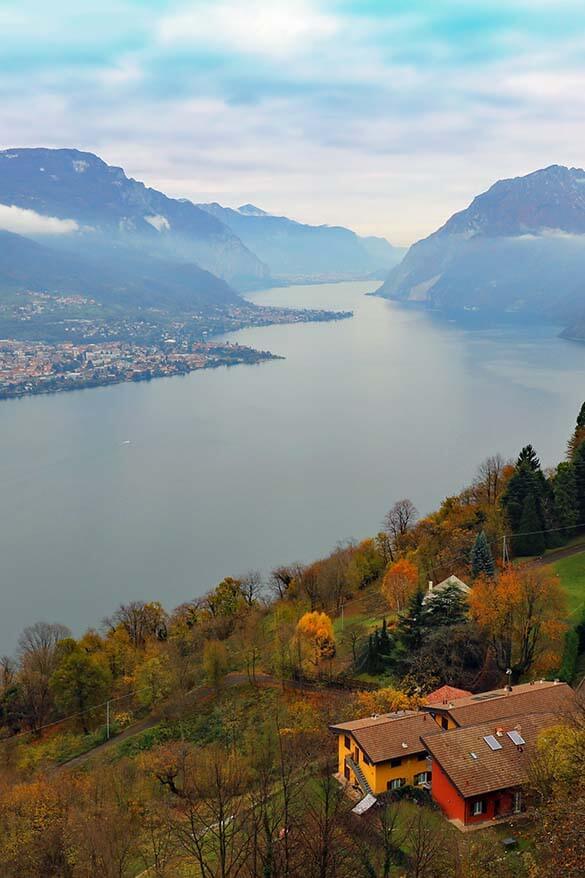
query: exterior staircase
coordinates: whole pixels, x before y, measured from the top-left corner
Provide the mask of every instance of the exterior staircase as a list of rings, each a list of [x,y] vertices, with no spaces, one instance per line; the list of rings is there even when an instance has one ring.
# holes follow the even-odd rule
[[[364,796],[370,795],[373,796],[374,794],[362,770],[356,762],[350,757],[346,755],[345,761],[346,765],[351,769],[357,781]]]

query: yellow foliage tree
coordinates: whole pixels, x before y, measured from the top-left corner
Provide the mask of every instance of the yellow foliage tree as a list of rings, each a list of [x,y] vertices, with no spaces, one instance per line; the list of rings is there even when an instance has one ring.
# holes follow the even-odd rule
[[[301,655],[301,661],[306,660],[315,667],[318,667],[321,661],[334,658],[336,651],[336,645],[332,622],[329,616],[325,612],[314,611],[305,613],[298,622],[295,635]]]

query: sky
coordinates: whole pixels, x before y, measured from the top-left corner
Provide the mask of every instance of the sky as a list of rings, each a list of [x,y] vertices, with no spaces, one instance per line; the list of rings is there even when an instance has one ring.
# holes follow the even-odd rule
[[[2,148],[31,146],[74,147],[92,152],[168,195],[237,206],[245,202],[310,223],[340,224],[405,245],[427,235],[497,179],[523,174],[554,163],[583,167],[585,157],[585,2],[578,0],[249,0],[0,0],[0,139]]]

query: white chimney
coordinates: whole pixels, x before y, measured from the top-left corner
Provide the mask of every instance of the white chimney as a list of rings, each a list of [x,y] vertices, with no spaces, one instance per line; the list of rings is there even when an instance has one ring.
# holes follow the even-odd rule
[[[433,588],[433,581],[429,581],[428,584],[428,591],[431,592],[432,592]]]

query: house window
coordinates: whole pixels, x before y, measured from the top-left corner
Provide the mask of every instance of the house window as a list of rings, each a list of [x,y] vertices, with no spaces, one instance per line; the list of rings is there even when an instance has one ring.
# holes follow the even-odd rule
[[[513,812],[516,814],[520,813],[522,808],[522,795],[520,791],[516,791],[514,794],[513,803]]]
[[[483,800],[478,800],[473,803],[472,812],[473,816],[478,816],[484,813],[484,804]]]
[[[372,764],[370,758],[364,752],[363,760],[366,765],[370,765]]]
[[[390,763],[391,767],[396,767],[402,764],[402,759],[401,757],[397,757],[390,760]]]
[[[443,729],[448,730],[449,726],[448,718],[444,717],[442,717],[441,721],[441,725]]]
[[[417,758],[419,762],[420,761],[423,761],[427,759],[429,754],[428,755],[428,751],[423,751],[423,753],[418,754]]]
[[[430,772],[425,771],[418,774],[414,776],[414,781],[415,785],[421,785],[430,782],[430,778],[431,776]]]
[[[350,750],[351,748],[351,742],[349,737],[348,736],[344,736],[344,743],[345,749]]]
[[[393,779],[393,780],[387,782],[387,789],[390,790],[396,790],[400,788],[403,784],[403,780],[401,779]]]

